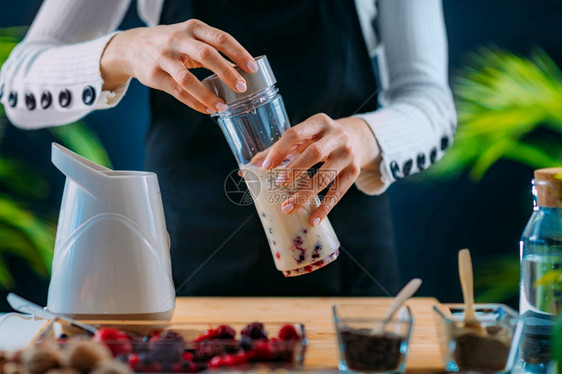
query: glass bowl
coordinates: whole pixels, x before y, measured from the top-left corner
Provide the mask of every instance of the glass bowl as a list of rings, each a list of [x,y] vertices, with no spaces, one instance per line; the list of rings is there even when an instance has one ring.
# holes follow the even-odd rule
[[[481,371],[503,373],[510,372],[517,358],[522,332],[523,324],[518,315],[512,308],[503,304],[474,304],[477,319],[485,330],[485,334],[479,333],[473,329],[464,328],[464,304],[442,304],[433,307],[434,314],[442,359],[446,370],[454,372],[463,371]]]
[[[352,371],[378,373],[404,373],[406,358],[413,325],[413,319],[410,309],[405,305],[388,321],[383,320],[388,307],[360,305],[333,305],[333,317],[338,343],[340,358],[338,368],[343,371],[351,370]],[[381,331],[380,326],[385,326]]]
[[[294,370],[301,368],[304,360],[307,344],[304,325],[297,323],[287,323],[267,322],[263,323],[268,339],[243,337],[240,332],[250,323],[228,323],[211,325],[207,323],[185,323],[157,324],[147,321],[116,323],[104,321],[102,325],[96,325],[97,328],[105,328],[107,338],[102,340],[100,331],[92,340],[102,341],[111,351],[115,359],[129,365],[134,372],[173,372],[177,373],[198,372],[210,369],[223,371],[229,369],[246,370],[258,365],[273,369],[280,368]],[[59,330],[56,334],[61,350],[69,346],[74,340],[89,339],[82,334],[73,335],[64,330]],[[235,337],[217,337],[219,329],[226,330],[221,325],[231,327]],[[288,325],[293,327],[289,333],[286,329]]]

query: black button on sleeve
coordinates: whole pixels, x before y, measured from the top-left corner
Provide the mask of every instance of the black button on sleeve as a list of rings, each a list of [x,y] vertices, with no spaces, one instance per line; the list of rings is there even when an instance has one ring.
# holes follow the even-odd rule
[[[438,152],[436,147],[434,147],[431,149],[430,156],[430,161],[432,164],[436,162],[437,160],[437,152]]]
[[[70,106],[72,100],[72,96],[71,92],[67,89],[63,89],[65,90],[61,90],[59,94],[59,103],[62,108],[66,108]]]
[[[444,151],[448,148],[449,144],[449,137],[447,136],[443,136],[441,139],[440,146],[442,151]]]
[[[16,107],[18,98],[18,96],[17,92],[11,91],[8,98],[8,102],[11,108],[12,106],[12,108]]]
[[[411,158],[404,163],[402,170],[404,177],[405,177],[409,176],[412,169],[413,164],[413,160]]]
[[[390,164],[390,169],[393,177],[397,180],[401,178],[400,173],[400,169],[398,164],[396,161],[392,161]]]
[[[41,96],[41,101],[40,101],[42,110],[43,109],[45,109],[49,108],[52,103],[52,94],[48,91],[44,91]]]
[[[85,105],[91,106],[95,101],[96,97],[96,93],[95,88],[91,86],[86,86],[88,87],[85,87],[82,93],[82,100]]]
[[[34,110],[36,107],[36,101],[35,96],[31,93],[26,93],[25,98],[25,102],[26,108],[30,111]]]
[[[421,171],[425,169],[426,161],[426,155],[423,153],[419,153],[417,156],[416,161],[418,169]]]

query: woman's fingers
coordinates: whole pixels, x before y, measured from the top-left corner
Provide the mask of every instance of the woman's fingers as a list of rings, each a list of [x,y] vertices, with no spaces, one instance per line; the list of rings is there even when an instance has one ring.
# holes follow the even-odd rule
[[[359,174],[359,169],[354,167],[350,166],[337,175],[333,185],[329,189],[318,208],[317,208],[310,214],[309,221],[313,226],[317,226],[328,214],[353,184]]]
[[[251,159],[250,164],[260,167],[263,167],[263,162],[264,160],[267,156],[271,148],[271,147],[266,149],[265,150],[258,153]]]
[[[340,157],[335,157],[326,161],[322,167],[318,169],[313,177],[309,178],[307,173],[303,173],[301,178],[297,179],[294,183],[296,190],[294,194],[283,202],[281,206],[284,213],[289,214],[293,211],[297,210],[307,204],[313,196],[315,196],[327,187],[330,183],[336,179],[342,169],[344,169],[349,162],[346,158]]]
[[[204,106],[204,113],[212,113],[226,109],[224,101],[217,96],[200,82],[184,65],[180,60],[178,56],[168,54],[164,54],[156,61],[165,72],[175,80],[177,84],[181,87]]]
[[[150,85],[153,87],[161,90],[173,96],[178,100],[191,108],[203,113],[208,114],[207,108],[192,96],[169,75],[160,69],[159,71],[155,73],[153,77],[155,82],[159,83],[156,85]]]
[[[229,62],[212,46],[197,40],[183,40],[180,47],[182,51],[186,53],[188,57],[195,60],[201,65],[217,74],[221,80],[227,84],[234,92],[245,92],[247,88],[246,81],[236,70],[233,65]]]
[[[271,148],[270,152],[264,163],[264,168],[269,169],[275,168],[281,164],[288,154],[300,149],[304,145],[307,143],[312,142],[321,135],[325,127],[327,115],[319,114],[311,117],[297,125],[289,128]]]
[[[222,52],[228,57],[237,65],[245,71],[249,73],[257,72],[258,68],[256,62],[248,51],[233,37],[229,34],[223,31],[210,26],[200,21],[193,21],[192,31],[193,35],[198,39],[214,47],[218,50]]]

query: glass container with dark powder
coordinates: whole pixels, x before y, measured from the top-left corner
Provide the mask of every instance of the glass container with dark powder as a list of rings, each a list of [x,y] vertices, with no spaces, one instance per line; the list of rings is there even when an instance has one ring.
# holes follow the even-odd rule
[[[400,363],[402,355],[400,350],[404,337],[388,332],[373,334],[370,329],[362,329],[342,328],[340,331],[341,342],[344,347],[344,355],[346,363],[349,369],[357,371],[385,371],[397,369]]]
[[[487,326],[485,335],[471,329],[465,328],[459,329],[456,335],[456,345],[454,353],[455,360],[460,370],[476,370],[499,371],[505,369],[510,350],[510,344],[512,336],[511,330],[501,326]]]

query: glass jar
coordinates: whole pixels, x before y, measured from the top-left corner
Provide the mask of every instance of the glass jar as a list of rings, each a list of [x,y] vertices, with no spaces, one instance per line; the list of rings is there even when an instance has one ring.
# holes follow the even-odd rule
[[[552,337],[552,331],[555,317],[562,311],[562,167],[536,170],[532,188],[534,200],[534,211],[522,235],[520,243],[521,274],[520,295],[520,313],[525,325],[523,338],[520,352],[522,363],[526,371],[544,373],[551,358],[550,344]]]
[[[251,194],[266,234],[276,267],[285,276],[295,276],[312,272],[334,261],[339,255],[339,242],[327,217],[315,227],[309,223],[310,213],[321,203],[315,195],[305,206],[289,215],[282,213],[280,204],[296,190],[298,180],[288,186],[279,186],[275,183],[278,178],[284,176],[284,168],[289,160],[274,170],[265,170],[255,159],[256,155],[272,146],[290,126],[282,98],[275,86],[276,81],[266,56],[257,57],[258,72],[250,74],[236,68],[246,80],[248,90],[243,93],[235,93],[215,75],[206,78],[202,83],[226,101],[227,109],[212,115],[217,121],[237,161],[247,186]]]

